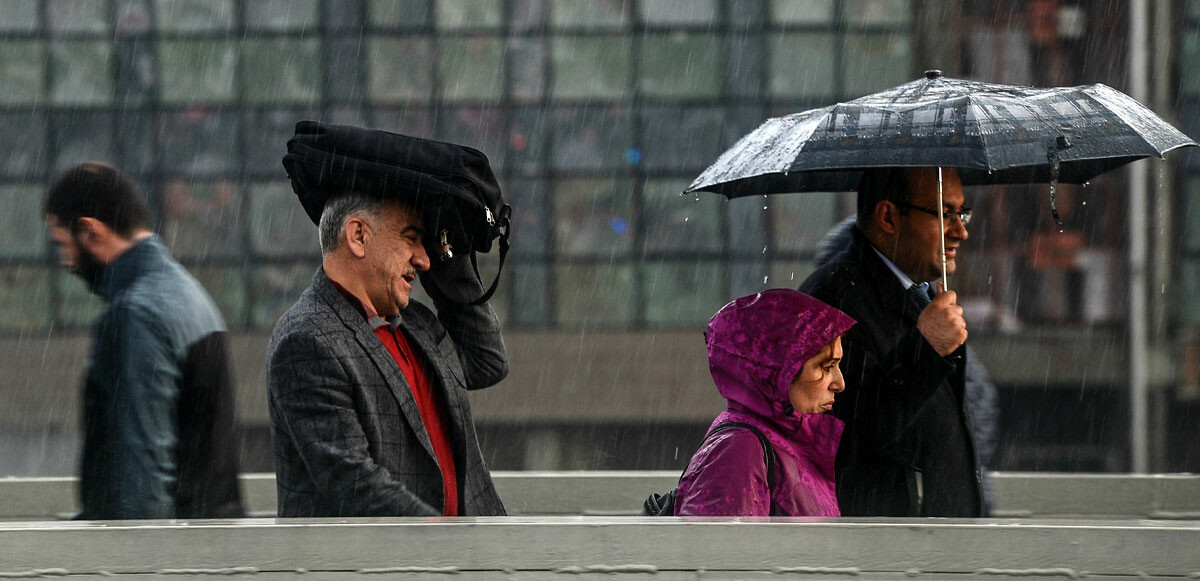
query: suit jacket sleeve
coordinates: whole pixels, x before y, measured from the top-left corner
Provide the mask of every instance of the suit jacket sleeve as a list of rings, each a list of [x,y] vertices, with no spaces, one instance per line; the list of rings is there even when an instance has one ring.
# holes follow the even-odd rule
[[[944,381],[955,372],[957,366],[938,354],[920,333],[914,324],[902,329],[886,329],[889,319],[898,315],[882,312],[875,298],[864,291],[863,285],[842,284],[836,278],[812,290],[800,289],[838,308],[860,322],[843,337],[843,360],[841,364],[847,388],[836,400],[834,412],[839,418],[852,422],[860,439],[861,452],[879,452],[905,438],[914,425],[920,413]]]
[[[369,452],[367,439],[355,408],[354,383],[330,348],[310,335],[292,334],[281,339],[268,366],[270,409],[274,422],[281,426],[298,448],[298,455],[320,494],[328,499],[338,499],[342,504],[340,513],[346,516],[436,516],[442,513],[415,495],[383,467],[375,463]]]
[[[450,261],[436,265],[434,269],[421,273],[422,285],[435,303],[438,319],[454,343],[465,375],[466,388],[474,390],[489,387],[501,381],[508,374],[508,362],[497,316],[489,304],[474,305],[466,304],[481,296],[484,290],[466,255],[460,255]]]

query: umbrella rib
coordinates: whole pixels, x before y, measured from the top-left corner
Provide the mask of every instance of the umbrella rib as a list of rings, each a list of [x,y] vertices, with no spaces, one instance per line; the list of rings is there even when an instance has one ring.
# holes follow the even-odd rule
[[[1110,112],[1122,120],[1128,127],[1135,127],[1141,123],[1136,123],[1127,116],[1121,111],[1111,105],[1099,99],[1091,93],[1089,91],[1100,86],[1107,88],[1107,86],[1099,83],[1085,88],[1078,93],[1087,98],[1093,105],[1101,108],[1102,110]],[[1155,152],[1159,151],[1158,146],[1151,142],[1143,135],[1141,131],[1133,130],[1132,133]],[[1158,154],[1161,159],[1169,149]]]

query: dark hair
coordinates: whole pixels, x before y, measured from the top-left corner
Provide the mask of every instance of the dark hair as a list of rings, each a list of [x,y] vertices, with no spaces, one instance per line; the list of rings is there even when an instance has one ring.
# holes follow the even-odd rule
[[[114,167],[98,162],[86,162],[65,170],[57,176],[47,189],[44,205],[44,215],[54,215],[61,224],[74,230],[79,219],[86,217],[95,218],[109,227],[118,235],[126,238],[132,235],[135,230],[150,227],[148,208],[132,180]]]
[[[907,214],[907,209],[903,204],[908,201],[910,187],[908,176],[903,168],[888,168],[865,171],[858,185],[857,208],[857,219],[860,229],[865,230],[872,227],[874,210],[880,201],[889,201],[898,206],[901,214]]]

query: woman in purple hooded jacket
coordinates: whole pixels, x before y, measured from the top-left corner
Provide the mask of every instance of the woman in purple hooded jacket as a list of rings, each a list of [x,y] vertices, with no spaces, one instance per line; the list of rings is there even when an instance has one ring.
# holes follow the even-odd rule
[[[841,337],[854,323],[852,318],[818,300],[794,290],[772,289],[734,300],[712,317],[705,335],[710,370],[719,392],[728,400],[728,409],[716,417],[708,436],[692,458],[679,483],[674,514],[682,516],[839,516],[834,479],[834,463],[842,428],[841,421],[829,414],[835,394],[845,389],[838,363],[841,357]],[[769,483],[766,459],[760,439],[748,428],[732,427],[714,433],[712,429],[731,421],[755,426],[768,439],[775,456],[773,481]]]

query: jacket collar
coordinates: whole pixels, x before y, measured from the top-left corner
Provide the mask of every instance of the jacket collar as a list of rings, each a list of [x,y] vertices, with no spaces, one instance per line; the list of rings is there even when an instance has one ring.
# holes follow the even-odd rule
[[[886,309],[899,313],[915,322],[921,308],[909,295],[898,281],[896,275],[857,226],[852,231],[852,238],[848,253],[851,260],[849,264],[856,266],[860,274],[868,285],[876,294],[880,305]]]
[[[144,272],[163,262],[167,255],[167,250],[157,235],[152,235],[137,242],[105,267],[93,283],[91,291],[109,303],[126,289]]]

